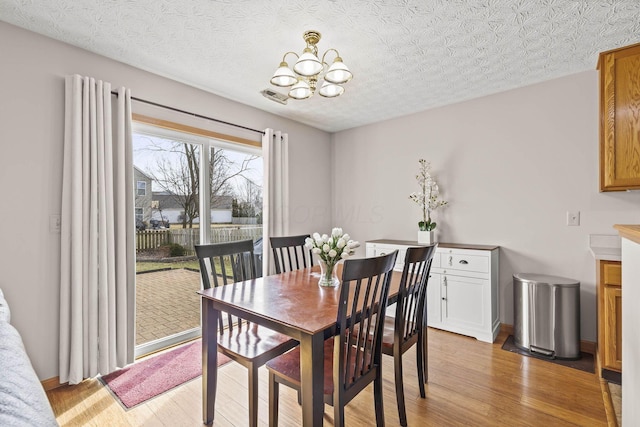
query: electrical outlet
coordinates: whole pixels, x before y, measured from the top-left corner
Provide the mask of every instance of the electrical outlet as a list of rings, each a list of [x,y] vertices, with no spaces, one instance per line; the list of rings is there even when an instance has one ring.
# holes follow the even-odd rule
[[[51,214],[49,220],[49,227],[50,233],[60,233],[61,231],[61,216],[58,214]]]
[[[578,211],[567,211],[567,217],[566,221],[568,226],[579,226],[580,224],[580,212]]]

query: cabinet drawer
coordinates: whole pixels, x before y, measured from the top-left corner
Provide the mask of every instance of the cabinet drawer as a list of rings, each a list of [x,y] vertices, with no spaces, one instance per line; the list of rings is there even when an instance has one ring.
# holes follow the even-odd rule
[[[423,246],[418,244],[409,246],[405,245],[401,245],[370,243],[366,243],[366,257],[375,257],[385,255],[397,249],[398,253],[394,269],[399,271],[403,270],[406,251],[409,247]],[[440,260],[440,253],[435,253],[432,262],[432,268],[440,268],[441,261]]]
[[[442,253],[440,256],[440,268],[448,270],[488,273],[490,267],[489,258],[485,256],[451,253]]]
[[[621,285],[621,263],[617,262],[607,262],[602,264],[603,283],[606,285]]]
[[[382,256],[390,253],[397,249],[398,253],[395,264],[394,269],[397,270],[402,270],[404,266],[404,260],[406,252],[406,248],[398,246],[392,245],[384,245],[376,244],[374,245],[367,246],[367,257],[373,257]]]

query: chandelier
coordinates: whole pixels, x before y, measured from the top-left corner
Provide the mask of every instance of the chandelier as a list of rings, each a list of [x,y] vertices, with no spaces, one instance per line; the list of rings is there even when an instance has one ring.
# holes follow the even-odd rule
[[[319,32],[311,30],[304,33],[303,38],[307,44],[301,55],[291,52],[285,53],[281,62],[270,81],[273,85],[290,88],[288,96],[294,99],[305,99],[311,97],[315,92],[319,81],[323,80],[318,92],[321,96],[330,98],[340,96],[344,91],[342,84],[347,83],[353,76],[342,60],[337,50],[332,48],[327,50],[322,56],[322,61],[318,57],[318,50],[316,45],[322,36]],[[297,59],[292,71],[285,60],[288,54],[296,55]],[[330,66],[325,62],[325,58],[331,50],[337,55]]]

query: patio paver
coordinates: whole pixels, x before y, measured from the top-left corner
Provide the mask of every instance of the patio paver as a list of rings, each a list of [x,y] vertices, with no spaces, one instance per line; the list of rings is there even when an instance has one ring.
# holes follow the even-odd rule
[[[200,326],[200,297],[196,293],[200,288],[200,272],[183,269],[169,270],[136,274],[136,345],[138,345]]]

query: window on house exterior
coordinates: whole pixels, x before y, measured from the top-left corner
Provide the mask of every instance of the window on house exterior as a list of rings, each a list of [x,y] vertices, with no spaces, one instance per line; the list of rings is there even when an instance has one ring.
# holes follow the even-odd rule
[[[158,350],[159,343],[166,342],[165,346],[172,345],[171,341],[200,336],[200,297],[194,292],[201,288],[199,264],[188,257],[195,255],[195,245],[201,243],[254,239],[257,245],[262,236],[262,200],[263,162],[260,143],[249,144],[213,137],[210,132],[189,128],[187,133],[183,126],[170,123],[162,127],[149,123],[134,122],[133,141],[133,162],[135,169],[150,179],[145,187],[147,197],[139,199],[135,204],[147,203],[144,214],[149,227],[145,232],[139,231],[136,239],[136,272],[157,270],[136,276],[136,355]],[[171,295],[155,302],[153,298],[159,296],[157,283],[172,282]],[[179,253],[185,258],[177,262],[162,263]],[[159,311],[168,313],[163,322],[158,322],[154,315]],[[138,181],[137,192],[141,189]]]
[[[140,196],[144,196],[147,194],[146,185],[147,183],[144,181],[137,181],[137,195]]]
[[[135,208],[135,215],[136,223],[138,222],[142,222],[144,219],[144,209],[142,208]]]

